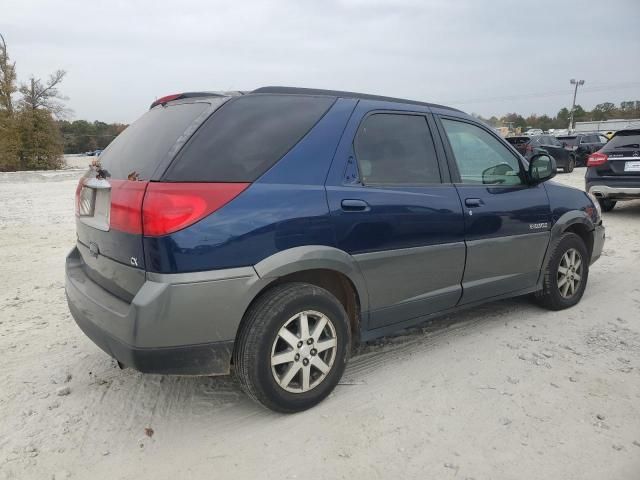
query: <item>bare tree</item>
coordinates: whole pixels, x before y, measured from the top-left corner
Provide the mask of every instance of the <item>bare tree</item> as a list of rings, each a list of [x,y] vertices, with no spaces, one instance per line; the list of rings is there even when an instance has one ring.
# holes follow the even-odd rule
[[[0,33],[0,109],[3,109],[7,111],[9,115],[13,115],[13,107],[12,96],[16,91],[16,77],[15,62],[11,63],[7,51],[6,43],[4,37]]]
[[[57,117],[63,117],[68,111],[61,101],[69,99],[59,93],[58,87],[67,73],[63,70],[58,70],[49,76],[48,81],[44,83],[40,80],[32,76],[27,83],[21,85],[19,90],[22,95],[22,99],[20,101],[20,105],[26,110],[34,111],[38,109],[43,109],[48,111]]]

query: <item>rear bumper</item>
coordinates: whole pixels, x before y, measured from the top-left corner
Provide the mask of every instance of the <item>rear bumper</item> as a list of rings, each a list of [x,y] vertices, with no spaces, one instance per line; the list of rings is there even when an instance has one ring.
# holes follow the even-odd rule
[[[618,200],[640,198],[640,175],[598,175],[593,168],[588,168],[585,177],[585,190],[598,198],[604,198]]]
[[[606,185],[594,185],[589,187],[588,191],[598,198],[617,199],[629,199],[640,198],[640,186],[636,187],[610,186]]]
[[[103,288],[85,274],[79,251],[75,247],[66,259],[66,295],[71,314],[82,331],[104,351],[126,366],[148,373],[191,375],[216,375],[229,373],[236,332],[259,278],[252,267],[186,274],[170,275],[147,274],[147,278],[131,302],[121,299]]]

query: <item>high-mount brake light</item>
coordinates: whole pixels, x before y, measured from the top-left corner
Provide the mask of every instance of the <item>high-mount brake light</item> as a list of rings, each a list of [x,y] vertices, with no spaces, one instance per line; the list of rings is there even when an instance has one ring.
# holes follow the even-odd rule
[[[151,109],[158,105],[164,104],[173,100],[179,99],[183,94],[181,93],[177,93],[179,94],[172,94],[164,96],[156,100],[151,104],[150,109]]]

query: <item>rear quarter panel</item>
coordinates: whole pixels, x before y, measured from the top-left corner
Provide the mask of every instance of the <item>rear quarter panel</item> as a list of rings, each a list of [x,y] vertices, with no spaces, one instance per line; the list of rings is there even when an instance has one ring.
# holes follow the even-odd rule
[[[144,251],[147,269],[159,273],[179,273],[220,269],[254,265],[269,256],[286,249],[307,245],[335,246],[335,237],[330,220],[324,184],[336,147],[356,102],[351,99],[338,99],[334,105],[303,139],[258,180],[229,204],[193,225],[167,236],[144,238]]]

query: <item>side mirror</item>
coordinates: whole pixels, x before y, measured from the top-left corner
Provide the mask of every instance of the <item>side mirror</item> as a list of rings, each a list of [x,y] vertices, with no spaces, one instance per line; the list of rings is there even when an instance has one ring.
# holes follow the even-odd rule
[[[557,168],[555,159],[551,156],[545,153],[540,153],[532,156],[529,161],[529,166],[528,175],[531,184],[537,184],[549,180],[555,176]]]

